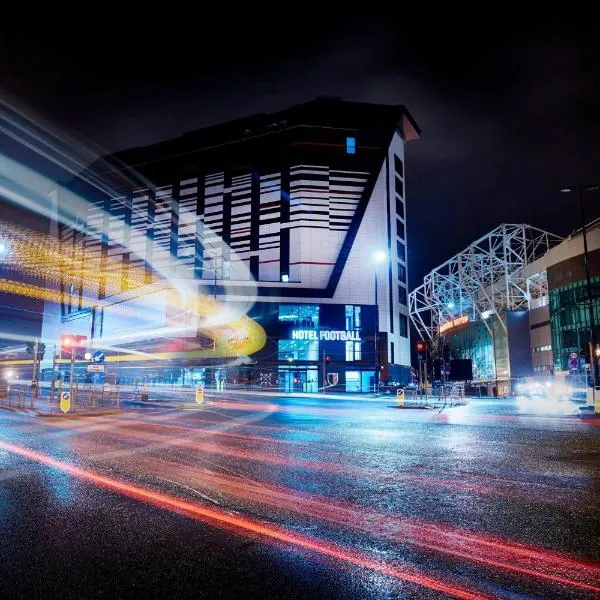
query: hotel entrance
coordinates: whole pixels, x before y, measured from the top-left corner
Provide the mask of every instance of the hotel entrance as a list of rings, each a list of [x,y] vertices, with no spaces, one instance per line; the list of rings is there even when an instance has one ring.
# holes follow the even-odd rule
[[[279,377],[281,388],[286,392],[291,393],[295,392],[314,393],[318,392],[318,367],[304,366],[300,367],[279,367]]]

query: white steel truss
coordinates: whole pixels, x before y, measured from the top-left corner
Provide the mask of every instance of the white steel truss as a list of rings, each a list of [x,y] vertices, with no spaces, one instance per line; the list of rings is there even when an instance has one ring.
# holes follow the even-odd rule
[[[440,325],[464,315],[471,320],[486,319],[492,314],[504,310],[516,311],[529,309],[533,300],[547,294],[547,279],[538,275],[527,280],[522,274],[523,267],[544,255],[549,249],[562,241],[561,237],[525,224],[502,224],[426,275],[423,283],[409,294],[409,307],[411,320],[422,339],[434,340],[438,337]],[[505,327],[503,320],[498,320]]]

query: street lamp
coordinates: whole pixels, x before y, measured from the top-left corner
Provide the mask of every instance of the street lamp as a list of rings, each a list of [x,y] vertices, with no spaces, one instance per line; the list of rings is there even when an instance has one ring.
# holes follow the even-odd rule
[[[580,213],[582,225],[582,234],[584,249],[584,260],[586,276],[588,300],[588,305],[591,333],[590,338],[590,356],[592,380],[592,395],[595,402],[595,390],[597,378],[597,366],[592,354],[591,350],[596,348],[595,333],[595,324],[591,280],[587,239],[587,228],[585,215],[584,198],[584,191],[600,191],[600,185],[596,184],[584,186],[578,185],[561,188],[563,189],[559,190],[564,193],[576,192],[578,196],[580,208]]]
[[[379,354],[378,341],[379,319],[378,294],[378,265],[379,265],[388,260],[388,253],[382,250],[377,250],[373,256],[373,261],[375,266],[374,271],[374,292],[375,314],[375,330],[374,339],[375,361],[375,389],[377,396],[379,393]]]

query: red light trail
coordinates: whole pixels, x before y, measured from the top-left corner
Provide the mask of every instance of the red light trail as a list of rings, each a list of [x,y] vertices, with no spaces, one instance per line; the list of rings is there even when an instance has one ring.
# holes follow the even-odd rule
[[[255,534],[270,542],[313,552],[322,556],[335,559],[452,596],[464,600],[471,600],[493,598],[492,596],[424,575],[409,567],[401,567],[378,561],[352,549],[304,535],[296,533],[279,526],[231,514],[224,511],[181,499],[162,492],[151,490],[78,467],[44,454],[16,444],[0,440],[0,448],[30,460],[67,473],[77,478],[137,500],[219,527],[245,534]]]

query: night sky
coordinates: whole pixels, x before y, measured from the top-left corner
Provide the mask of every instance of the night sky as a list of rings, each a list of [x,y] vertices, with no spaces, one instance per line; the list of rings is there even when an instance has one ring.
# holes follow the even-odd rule
[[[354,19],[346,17],[350,4],[326,11],[327,4],[279,5],[281,12],[270,18],[268,8],[240,15],[234,5],[202,15],[204,3],[194,11],[162,4],[156,18],[140,12],[133,20],[107,9],[105,15],[77,13],[77,19],[52,14],[4,18],[0,38],[0,87],[59,127],[108,151],[155,142],[204,126],[258,112],[270,112],[326,94],[350,100],[407,105],[423,130],[423,137],[406,148],[410,287],[418,284],[423,274],[501,222],[526,222],[565,235],[580,224],[574,196],[557,192],[565,184],[600,181],[600,44],[596,23],[571,20],[561,11],[552,16],[513,10],[503,3],[501,14],[461,12],[454,7],[441,12],[432,4],[419,11],[395,3],[393,12],[378,16],[364,12]],[[587,197],[590,218],[600,215],[600,195]]]

